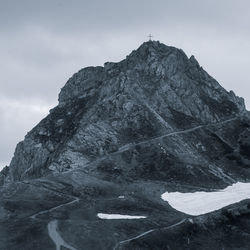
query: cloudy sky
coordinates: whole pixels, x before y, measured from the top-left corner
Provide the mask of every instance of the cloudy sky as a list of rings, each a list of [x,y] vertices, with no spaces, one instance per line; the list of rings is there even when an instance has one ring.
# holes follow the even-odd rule
[[[83,0],[0,0],[0,139],[0,167],[8,164],[14,152],[17,142],[23,139],[25,134],[48,113],[48,110],[57,104],[57,97],[60,89],[72,74],[85,66],[100,65],[107,61],[119,61],[146,40],[149,33],[154,34],[154,39],[183,49],[189,57],[193,53],[202,66],[228,90],[233,89],[236,94],[245,98],[246,104],[250,109],[250,78],[249,74],[250,64],[250,0],[211,0],[207,1],[195,0]]]

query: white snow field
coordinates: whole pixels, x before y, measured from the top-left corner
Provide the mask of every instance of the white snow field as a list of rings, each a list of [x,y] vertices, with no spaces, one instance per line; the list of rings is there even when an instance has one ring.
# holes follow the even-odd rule
[[[101,219],[143,219],[147,217],[145,216],[136,216],[126,215],[116,214],[112,214],[98,213],[97,216]]]
[[[250,183],[244,183],[238,182],[227,188],[213,192],[196,192],[190,193],[170,192],[166,192],[161,195],[161,197],[163,200],[168,202],[171,206],[177,210],[187,214],[195,216],[208,213],[222,208],[229,205],[240,201],[246,199],[250,199]]]

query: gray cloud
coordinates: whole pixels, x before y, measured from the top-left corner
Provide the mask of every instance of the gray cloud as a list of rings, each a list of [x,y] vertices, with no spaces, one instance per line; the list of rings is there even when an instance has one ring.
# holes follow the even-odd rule
[[[0,96],[0,136],[1,140],[0,145],[0,164],[5,165],[9,162],[10,158],[10,154],[14,152],[15,145],[18,141],[22,140],[23,135],[27,132],[27,129],[32,127],[36,125],[37,121],[41,120],[45,116],[46,116],[50,107],[45,103],[40,101],[33,105],[34,100],[19,101],[14,99],[7,98],[3,96]]]
[[[0,143],[0,164],[8,164],[17,142],[23,138],[26,132],[32,128],[45,114],[49,108],[55,105],[60,89],[72,74],[85,66],[94,65],[102,65],[106,61],[118,61],[122,59],[129,53],[147,39],[147,34],[152,32],[155,39],[167,44],[181,48],[189,55],[194,54],[202,66],[227,89],[232,89],[239,95],[244,97],[249,107],[250,103],[248,70],[250,65],[250,3],[246,0],[222,0],[218,1],[182,0],[177,1],[163,0],[152,1],[144,0],[109,0],[105,1],[65,0],[0,0],[0,73],[1,77],[0,86],[0,135],[2,139]]]
[[[211,26],[230,32],[235,28],[234,32],[247,31],[250,25],[248,16],[249,10],[249,1],[245,0],[222,0],[218,1],[182,0],[173,1],[165,0],[150,1],[146,0],[110,0],[106,1],[96,0],[89,1],[83,0],[46,0],[42,1],[34,0],[2,0],[0,15],[1,23],[5,23],[5,30],[21,28],[32,24],[41,25],[47,29],[65,34],[84,33],[94,33],[98,31],[105,33],[108,31],[125,30],[129,31],[132,29],[146,26],[150,28],[157,26],[167,29],[173,26],[200,24],[205,28],[205,26]]]

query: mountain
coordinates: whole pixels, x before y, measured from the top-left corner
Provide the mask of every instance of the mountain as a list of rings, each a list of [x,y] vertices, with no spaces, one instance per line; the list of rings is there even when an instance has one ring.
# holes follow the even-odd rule
[[[245,201],[212,213],[194,217],[179,212],[161,199],[161,194],[167,191],[208,191],[226,187],[236,182],[250,182],[250,117],[242,98],[236,96],[233,91],[228,92],[200,66],[193,55],[189,59],[182,50],[165,45],[157,41],[150,41],[144,43],[122,61],[117,63],[106,62],[103,67],[87,67],[74,74],[61,89],[58,106],[50,110],[50,114],[28,133],[23,141],[18,144],[11,162],[0,174],[0,240],[0,249],[55,249],[56,244],[72,249],[206,249],[248,249],[249,235],[250,203]],[[105,213],[143,215],[148,218],[141,220],[103,220],[97,217],[97,213]]]

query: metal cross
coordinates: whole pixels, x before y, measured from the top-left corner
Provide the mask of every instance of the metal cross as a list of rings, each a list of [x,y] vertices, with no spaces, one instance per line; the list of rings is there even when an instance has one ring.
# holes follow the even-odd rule
[[[150,33],[149,35],[148,38],[149,36],[149,41],[152,41],[152,37],[153,37]]]

